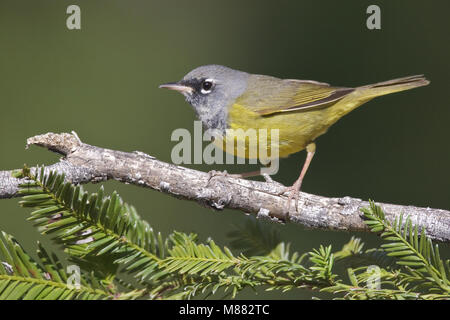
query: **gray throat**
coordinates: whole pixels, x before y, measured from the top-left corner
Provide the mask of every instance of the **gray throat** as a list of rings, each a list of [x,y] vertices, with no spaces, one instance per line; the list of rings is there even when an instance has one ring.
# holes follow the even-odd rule
[[[216,112],[210,112],[213,110],[196,110],[197,117],[202,122],[204,129],[212,129],[216,130],[223,135],[228,127],[227,119],[228,117],[228,109],[229,108],[225,107],[214,110]]]

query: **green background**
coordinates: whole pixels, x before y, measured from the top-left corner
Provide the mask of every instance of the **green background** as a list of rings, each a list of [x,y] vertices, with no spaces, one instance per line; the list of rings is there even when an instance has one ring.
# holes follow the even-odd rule
[[[430,86],[379,98],[370,102],[343,118],[317,141],[317,153],[303,185],[304,191],[325,196],[349,196],[385,202],[450,209],[449,188],[450,164],[449,137],[449,66],[450,44],[448,40],[450,3],[445,1],[170,1],[12,1],[0,0],[0,170],[19,168],[24,164],[49,164],[57,161],[58,156],[37,147],[24,150],[27,137],[48,132],[69,132],[74,129],[85,143],[126,151],[143,151],[165,161],[170,161],[170,152],[175,143],[170,141],[172,130],[185,127],[192,132],[194,113],[180,95],[157,88],[160,83],[177,80],[190,70],[200,65],[216,63],[251,72],[287,78],[311,79],[343,86],[357,86],[409,75],[424,73],[431,82]],[[108,192],[117,189],[126,201],[133,204],[155,229],[166,235],[173,230],[199,233],[201,240],[211,236],[222,246],[229,243],[226,233],[234,229],[232,224],[241,225],[249,218],[235,211],[214,212],[187,201],[180,201],[161,193],[108,181],[104,186]],[[303,252],[323,244],[339,249],[354,233],[308,230],[296,225],[275,225],[284,240],[291,242],[293,249]],[[24,222],[28,211],[17,207],[17,199],[0,201],[0,229],[12,234],[30,251],[34,250],[36,240],[42,238],[30,224]],[[302,152],[281,161],[279,173],[273,178],[287,185],[295,181],[306,154]],[[287,294],[245,291],[239,298],[308,299],[319,294],[304,290],[296,290]],[[371,31],[366,28],[366,9],[371,3],[381,6],[382,29]],[[66,6],[75,3],[81,7],[82,30],[66,29]],[[247,167],[190,165],[200,170],[223,169],[233,172],[247,171]],[[369,234],[356,234],[366,241],[368,247],[380,245],[379,238]],[[442,244],[443,255],[448,257],[450,252],[448,245]],[[87,187],[94,191],[99,185]]]

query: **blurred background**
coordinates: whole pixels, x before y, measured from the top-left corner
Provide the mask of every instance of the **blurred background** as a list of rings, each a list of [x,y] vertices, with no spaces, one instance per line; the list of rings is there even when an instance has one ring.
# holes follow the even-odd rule
[[[311,79],[342,86],[358,86],[404,76],[423,73],[431,82],[430,86],[378,98],[347,115],[317,140],[318,150],[301,189],[306,192],[332,197],[349,196],[391,203],[450,209],[450,153],[448,140],[450,136],[449,77],[450,44],[448,40],[450,3],[446,1],[421,2],[403,1],[220,1],[48,1],[17,1],[1,0],[0,8],[0,170],[20,168],[24,165],[50,164],[58,160],[58,155],[36,147],[24,150],[27,137],[48,132],[76,132],[85,143],[125,151],[142,151],[168,162],[175,142],[169,141],[172,131],[179,128],[193,129],[194,113],[181,95],[157,88],[159,84],[180,79],[185,73],[200,65],[215,63],[250,72],[286,78]],[[231,243],[226,234],[249,219],[239,211],[214,212],[191,202],[181,201],[157,192],[115,182],[106,182],[106,192],[118,190],[124,200],[136,206],[141,215],[165,235],[174,230],[198,233],[202,241],[211,235],[221,246]],[[283,240],[292,243],[292,249],[302,252],[331,243],[336,251],[354,235],[363,238],[367,248],[381,244],[375,235],[311,230],[290,224],[270,226],[279,230]],[[25,220],[29,212],[18,207],[16,199],[0,201],[0,229],[15,235],[28,251],[34,251],[36,240],[47,241]],[[306,154],[301,152],[281,161],[280,170],[274,179],[289,186],[296,179]],[[287,293],[248,290],[240,294],[238,298],[309,299],[313,296],[325,297],[309,290],[297,290]],[[81,30],[68,30],[66,26],[66,6],[77,3],[81,9]],[[381,6],[381,30],[368,30],[366,9],[371,3]],[[189,165],[203,171],[226,169],[230,172],[248,171],[254,167]],[[443,256],[449,258],[449,245],[441,244]],[[88,190],[96,190],[100,185],[88,186]]]

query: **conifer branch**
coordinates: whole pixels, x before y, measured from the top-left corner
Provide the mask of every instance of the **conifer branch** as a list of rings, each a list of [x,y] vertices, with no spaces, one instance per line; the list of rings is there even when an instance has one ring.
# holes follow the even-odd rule
[[[256,239],[238,242],[246,252],[259,251],[260,255],[247,256],[218,245],[211,239],[202,244],[195,233],[187,234],[175,231],[165,239],[137,214],[133,207],[123,202],[118,194],[105,195],[102,187],[95,193],[84,192],[82,187],[64,181],[64,175],[53,172],[46,174],[44,166],[32,173],[27,166],[15,176],[27,178],[27,182],[19,186],[20,206],[33,209],[29,218],[42,234],[51,235],[53,241],[62,246],[71,263],[71,274],[75,267],[78,277],[73,274],[69,277],[61,261],[54,253],[49,254],[43,246],[38,244],[37,261],[27,254],[12,236],[0,231],[0,299],[179,299],[204,298],[221,293],[232,298],[245,288],[288,291],[299,287],[331,293],[340,298],[355,299],[450,299],[450,260],[442,260],[438,247],[406,217],[402,215],[391,225],[382,209],[371,202],[369,207],[363,209],[366,225],[386,242],[374,253],[373,249],[364,250],[362,240],[353,238],[337,252],[332,252],[332,246],[323,246],[306,253],[290,252],[290,244],[277,240],[276,234],[262,225],[230,234],[235,239]],[[336,273],[334,266],[337,261],[354,264],[347,269],[349,283]],[[376,265],[359,263],[355,265],[355,258],[376,258]],[[134,278],[127,281],[122,277],[126,273]],[[382,262],[390,257],[396,264]],[[405,227],[401,228],[403,219]]]
[[[226,176],[212,177],[207,173],[163,162],[141,152],[122,152],[89,145],[82,142],[75,133],[48,133],[27,139],[27,145],[38,145],[63,155],[59,162],[45,167],[45,173],[52,171],[65,174],[65,180],[75,184],[94,183],[111,179],[152,189],[169,194],[180,199],[193,200],[204,206],[219,210],[230,208],[253,214],[258,218],[263,218],[278,222],[285,221],[287,196],[279,193],[284,189],[281,184],[247,180]],[[369,231],[364,221],[361,208],[367,207],[369,203],[360,199],[348,197],[338,198],[329,198],[302,192],[298,204],[298,212],[291,212],[289,216],[290,222],[298,223],[310,228],[353,231]],[[407,213],[411,222],[432,239],[446,242],[450,241],[450,211],[446,210],[378,203],[382,208],[388,221],[394,223],[402,213]],[[27,179],[14,177],[15,170],[10,171],[0,171],[0,198],[10,198],[18,196],[19,185],[26,183]]]

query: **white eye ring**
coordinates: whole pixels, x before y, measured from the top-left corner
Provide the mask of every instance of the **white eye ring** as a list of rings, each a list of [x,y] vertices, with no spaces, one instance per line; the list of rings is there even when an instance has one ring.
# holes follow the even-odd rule
[[[201,85],[201,93],[203,94],[207,94],[211,92],[213,88],[215,83],[213,79],[209,79],[209,78],[203,81]]]

